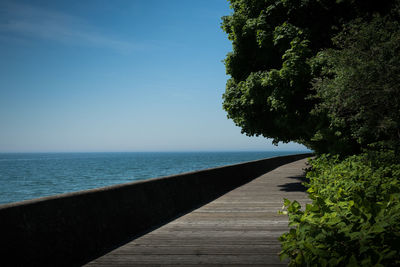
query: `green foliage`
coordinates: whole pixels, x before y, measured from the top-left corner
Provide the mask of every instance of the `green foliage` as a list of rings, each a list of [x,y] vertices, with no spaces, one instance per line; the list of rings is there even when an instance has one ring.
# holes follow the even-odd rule
[[[356,151],[359,146],[356,141],[358,136],[351,134],[354,129],[331,121],[332,117],[325,107],[321,107],[318,112],[311,113],[320,102],[325,99],[319,91],[319,97],[315,97],[316,91],[312,89],[312,81],[320,77],[321,73],[317,60],[312,60],[321,50],[334,48],[335,44],[331,39],[343,29],[343,25],[357,18],[369,21],[374,14],[387,14],[393,6],[393,0],[380,1],[364,0],[349,1],[311,0],[230,0],[233,14],[222,18],[222,28],[228,35],[228,39],[232,41],[233,51],[226,56],[225,63],[227,74],[231,76],[226,85],[226,90],[223,96],[223,107],[231,119],[249,136],[260,135],[273,139],[275,143],[294,141],[301,143],[319,152],[347,153]],[[395,124],[385,120],[386,124],[393,128]]]
[[[323,155],[314,160],[311,160],[312,170],[307,173],[309,180],[307,185],[312,204],[306,205],[305,210],[301,210],[300,204],[296,201],[285,200],[285,206],[289,215],[289,221],[290,231],[280,237],[282,244],[281,258],[290,257],[290,266],[399,266],[400,260],[400,164],[396,163],[396,159],[393,151],[380,151],[351,157],[341,160],[336,156]]]
[[[307,113],[302,111],[302,106],[296,106],[296,99],[301,99],[305,97],[300,87],[309,81],[310,67],[304,62],[309,54],[308,43],[304,40],[296,39],[291,41],[290,48],[286,50],[283,56],[284,61],[280,70],[274,69],[267,71],[263,71],[251,72],[243,81],[228,80],[227,87],[224,96],[225,101],[223,105],[224,109],[229,111],[229,115],[236,123],[242,127],[242,131],[249,135],[262,135],[285,141],[289,141],[299,137],[298,129],[303,128],[302,132],[306,132],[305,126],[299,125],[297,129],[288,127],[290,125],[296,125],[298,121],[307,121]],[[285,90],[278,90],[281,88],[285,88]]]
[[[333,40],[338,49],[328,49],[321,52],[313,59],[313,69],[322,72],[322,76],[314,81],[314,86],[321,103],[314,109],[314,113],[328,114],[331,122],[330,128],[341,129],[349,128],[351,137],[355,139],[363,148],[373,142],[385,141],[393,147],[400,147],[400,141],[400,26],[397,13],[387,17],[375,16],[369,23],[359,19],[352,22],[339,34]]]

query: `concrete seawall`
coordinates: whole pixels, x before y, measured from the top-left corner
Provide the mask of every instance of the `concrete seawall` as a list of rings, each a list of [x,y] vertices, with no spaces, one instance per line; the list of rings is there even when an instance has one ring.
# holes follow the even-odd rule
[[[0,240],[1,244],[0,261],[0,266],[78,266],[107,252],[114,248],[127,242],[169,221],[174,218],[206,203],[231,190],[250,181],[264,173],[284,164],[310,156],[312,154],[299,154],[255,161],[205,170],[177,175],[72,193],[9,204],[0,206]]]

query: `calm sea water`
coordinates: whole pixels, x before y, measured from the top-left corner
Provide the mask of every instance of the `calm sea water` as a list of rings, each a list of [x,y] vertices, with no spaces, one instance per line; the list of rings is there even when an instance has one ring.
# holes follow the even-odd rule
[[[198,170],[276,156],[301,153],[297,151],[285,151],[283,152],[144,152],[122,153],[0,153],[0,204],[13,202],[46,196],[89,189],[134,181]]]

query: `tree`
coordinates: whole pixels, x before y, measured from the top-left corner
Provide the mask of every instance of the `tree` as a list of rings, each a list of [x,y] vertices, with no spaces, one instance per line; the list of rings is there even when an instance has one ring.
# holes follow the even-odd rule
[[[341,31],[343,24],[355,18],[369,18],[376,12],[384,14],[389,11],[393,1],[374,1],[292,0],[231,0],[232,15],[223,17],[222,27],[232,42],[233,50],[225,59],[226,72],[232,77],[227,81],[226,90],[223,96],[223,108],[227,111],[228,115],[242,130],[247,136],[260,135],[274,139],[273,143],[294,141],[304,144],[318,152],[341,150],[354,150],[358,145],[347,128],[340,125],[331,125],[329,116],[321,112],[310,113],[321,99],[313,97],[316,93],[312,88],[312,81],[320,74],[311,67],[311,59],[323,49],[335,47],[331,38]]]
[[[395,9],[393,13],[384,17],[376,15],[370,22],[358,19],[348,24],[341,33],[336,36],[333,40],[337,49],[328,49],[321,52],[314,59],[315,66],[322,65],[321,77],[315,80],[313,84],[321,103],[314,109],[315,113],[328,114],[331,122],[331,127],[349,127],[352,136],[363,148],[372,143],[380,142],[386,144],[386,146],[399,149],[400,145],[400,26],[399,19],[400,9]]]

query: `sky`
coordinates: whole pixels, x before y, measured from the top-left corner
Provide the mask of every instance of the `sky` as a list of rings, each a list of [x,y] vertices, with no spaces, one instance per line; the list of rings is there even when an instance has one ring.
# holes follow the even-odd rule
[[[41,1],[1,0],[0,5],[0,152],[76,152],[139,151],[224,151],[307,150],[303,146],[293,143],[272,145],[270,139],[244,136],[222,108],[222,97],[227,79],[223,59],[233,47],[220,27],[222,16],[231,14],[228,1],[222,0],[183,1],[127,0],[108,1],[99,0]]]

